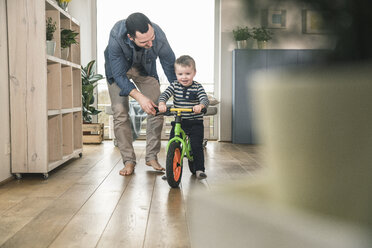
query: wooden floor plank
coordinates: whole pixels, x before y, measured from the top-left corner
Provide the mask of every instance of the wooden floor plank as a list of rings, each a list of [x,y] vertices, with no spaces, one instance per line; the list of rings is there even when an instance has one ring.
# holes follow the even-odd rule
[[[176,248],[181,247],[190,247],[190,242],[186,218],[186,214],[181,189],[177,188],[177,189],[170,188],[166,182],[159,177],[156,179],[150,211],[144,246],[149,248],[158,247],[172,247]]]
[[[10,209],[1,215],[0,226],[0,244],[4,243],[8,239],[13,236],[16,232],[22,228],[37,215],[44,209],[53,202],[54,198],[26,198],[14,207]]]
[[[41,176],[36,174],[31,174],[26,176],[21,180],[15,180],[9,183],[5,186],[10,188],[9,190],[0,196],[0,211],[1,215],[0,222],[0,228],[1,232],[0,237],[0,244],[4,243],[4,242],[15,234],[40,213],[49,205],[49,203],[39,204],[45,202],[41,199],[47,199],[51,202],[56,199],[73,184],[72,176],[70,175],[62,181],[57,179],[61,177],[64,178],[64,169],[74,165],[77,161],[67,164],[53,172],[55,175],[51,176],[49,180],[43,180]],[[91,158],[87,157],[79,161],[83,162],[88,160],[87,167],[95,165],[91,160],[95,158],[99,161],[98,157],[92,154]],[[60,194],[56,194],[55,188],[60,189]],[[31,213],[26,216],[25,217],[25,212]],[[51,197],[45,197],[45,195],[49,195]],[[99,150],[103,151],[102,146]],[[89,150],[87,155],[90,155]],[[82,176],[77,174],[77,177]]]
[[[99,145],[84,145],[83,157],[72,160],[51,172],[48,180],[43,180],[40,174],[24,175],[23,180],[14,180],[0,186],[0,247],[130,247],[190,247],[189,233],[187,219],[188,211],[187,207],[190,196],[200,190],[207,190],[244,176],[251,176],[260,171],[262,152],[260,147],[209,141],[205,151],[205,166],[208,177],[202,180],[197,179],[189,170],[187,159],[184,160],[183,174],[180,188],[172,189],[162,177],[164,172],[156,172],[150,167],[145,165],[145,154],[146,142],[137,140],[134,144],[138,162],[134,174],[127,177],[120,176],[118,172],[123,166],[118,149],[111,141],[106,141]],[[167,141],[163,141],[158,160],[161,165],[165,166],[165,149]]]
[[[41,174],[30,174],[24,175],[22,180],[14,180],[4,185],[0,186],[2,188],[7,188],[7,190],[0,194],[0,214],[22,201],[24,198],[33,196],[36,197],[59,197],[58,193],[54,190],[58,189],[60,194],[75,181],[73,180],[80,177],[88,170],[95,165],[95,161],[99,161],[98,157],[104,157],[95,151],[102,151],[106,148],[102,147],[92,147],[92,149],[86,149],[84,152],[83,158],[79,159],[75,159],[66,163],[62,166],[51,172],[49,180],[41,180]],[[84,163],[84,170],[80,173],[76,173],[64,168],[75,168],[76,165],[80,165]],[[59,177],[63,180],[58,180]],[[106,146],[107,149],[110,146]]]
[[[97,247],[109,247],[116,248],[125,247],[132,248],[142,247],[144,239],[151,201],[155,180],[158,176],[154,173],[148,173],[148,167],[143,165],[140,161],[137,166],[135,173],[121,198],[99,242]]]
[[[65,247],[68,242],[70,247],[95,247],[117,203],[130,180],[130,177],[123,178],[116,172],[122,167],[121,163],[118,163],[111,172],[108,177],[104,179],[102,183],[84,204],[81,208],[64,228],[64,229],[53,242],[49,247]],[[99,178],[100,178],[100,175],[95,175]]]
[[[79,184],[79,180],[84,180],[84,178],[90,176],[89,170],[97,166],[103,169],[105,165],[112,161],[113,157],[111,156],[105,156],[105,147],[101,147],[101,154],[97,153],[97,158],[98,162],[94,163],[92,162],[89,166],[88,172],[84,175],[72,185],[66,189],[64,193],[60,196],[50,205],[38,215],[31,220],[21,229],[17,232],[0,247],[22,247],[22,245],[27,244],[27,247],[48,247],[51,242],[53,241],[63,228],[78,211],[96,189],[99,185],[99,183],[93,185],[89,184]],[[54,178],[52,176],[47,182],[54,182]],[[64,176],[62,172],[62,176],[58,175],[57,179]],[[45,188],[41,187],[41,191],[43,192]],[[116,151],[117,157],[117,161],[119,156]]]

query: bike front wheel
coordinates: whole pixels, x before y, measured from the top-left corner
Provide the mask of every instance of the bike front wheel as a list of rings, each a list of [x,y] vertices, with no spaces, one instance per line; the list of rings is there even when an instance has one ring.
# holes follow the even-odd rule
[[[182,150],[180,144],[181,143],[173,142],[169,145],[168,149],[166,163],[166,169],[167,181],[169,185],[173,188],[177,188],[179,186],[181,179],[182,175],[182,171],[181,154]]]

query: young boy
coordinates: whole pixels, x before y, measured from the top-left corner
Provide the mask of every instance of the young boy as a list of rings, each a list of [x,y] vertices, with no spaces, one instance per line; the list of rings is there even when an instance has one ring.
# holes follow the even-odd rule
[[[183,55],[176,60],[174,64],[177,81],[172,82],[168,88],[160,95],[158,109],[159,107],[159,112],[166,112],[166,101],[173,95],[173,103],[175,108],[192,108],[194,112],[186,112],[182,114],[182,121],[181,126],[182,128],[190,138],[191,146],[194,159],[194,169],[192,172],[197,178],[202,179],[207,177],[204,166],[204,154],[202,145],[204,136],[203,115],[200,110],[208,107],[209,101],[204,89],[201,84],[193,80],[196,73],[196,68],[194,59],[187,55]],[[170,134],[170,138],[174,137],[174,124],[172,121],[172,129]]]

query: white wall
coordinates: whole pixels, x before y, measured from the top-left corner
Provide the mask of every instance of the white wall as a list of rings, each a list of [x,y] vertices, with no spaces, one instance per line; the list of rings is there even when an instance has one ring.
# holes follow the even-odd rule
[[[73,17],[79,21],[80,25],[80,37],[81,59],[81,65],[85,67],[91,60],[97,60],[97,5],[96,0],[80,0],[78,1],[71,1],[69,4],[68,11]],[[94,106],[97,107],[98,92],[96,87],[94,94],[95,100]],[[97,122],[97,116],[93,116],[93,122]]]
[[[248,10],[253,7],[248,5],[246,0],[216,0],[216,5],[219,4],[221,10],[219,18],[220,23],[220,37],[218,37],[220,44],[220,78],[219,87],[220,99],[219,138],[220,141],[231,141],[232,113],[232,52],[236,47],[235,42],[233,38],[232,31],[236,26],[240,26],[257,27],[261,25],[260,15],[250,16]],[[301,5],[295,5],[293,3],[287,3],[283,2],[279,7],[274,0],[256,0],[256,13],[259,13],[260,9],[264,9],[268,7],[282,9],[286,9],[287,13],[287,22],[286,29],[274,29],[274,38],[268,43],[268,49],[318,49],[333,48],[335,41],[334,37],[328,35],[310,34],[302,34],[301,9],[305,9],[309,6]]]
[[[96,42],[97,38],[96,28],[97,27],[96,16],[96,0],[80,0],[76,1],[71,1],[68,7],[68,11],[73,17],[79,21],[80,25],[80,36],[81,58],[81,64],[84,66],[92,60],[97,58],[97,52],[96,50],[97,46]]]
[[[9,115],[9,92],[8,69],[7,36],[6,4],[6,0],[0,0],[0,65],[0,111],[1,115],[0,122],[0,182],[1,182],[11,177],[10,168],[10,138]]]

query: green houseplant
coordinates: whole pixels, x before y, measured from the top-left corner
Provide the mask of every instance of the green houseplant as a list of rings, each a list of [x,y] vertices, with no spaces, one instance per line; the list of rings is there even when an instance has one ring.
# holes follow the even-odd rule
[[[76,37],[80,34],[70,29],[62,29],[61,32],[61,49],[62,54],[61,55],[62,59],[68,59],[69,49],[72,44],[78,44]]]
[[[269,30],[265,27],[254,27],[252,33],[253,33],[253,37],[257,42],[258,48],[261,49],[266,48],[267,41],[271,40],[273,35],[273,32]]]
[[[243,27],[237,26],[233,31],[233,35],[235,40],[237,43],[238,49],[247,48],[247,43],[248,39],[252,38],[252,35],[247,26]]]
[[[51,17],[47,17],[49,18],[46,18],[46,40],[47,54],[53,56],[55,52],[56,43],[57,42],[53,41],[54,35],[55,30],[56,32],[56,22],[53,22],[53,20]]]
[[[100,74],[96,74],[95,69],[95,60],[93,60],[88,63],[86,67],[81,67],[82,89],[82,96],[83,118],[83,122],[86,123],[92,123],[92,115],[96,115],[100,113],[101,111],[96,109],[94,106],[90,106],[94,103],[95,98],[94,97],[94,90],[97,86],[97,82],[102,79],[105,78]]]

